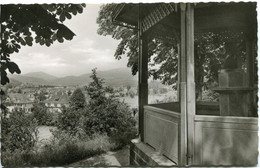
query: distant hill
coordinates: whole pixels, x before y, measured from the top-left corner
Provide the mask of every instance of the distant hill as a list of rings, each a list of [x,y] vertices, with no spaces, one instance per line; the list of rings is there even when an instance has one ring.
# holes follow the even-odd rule
[[[23,76],[31,77],[35,78],[39,78],[45,80],[49,81],[47,80],[53,80],[58,78],[54,76],[43,72],[32,72],[30,73],[24,74]]]
[[[12,83],[13,80],[23,83],[28,83],[36,85],[41,85],[46,84],[49,82],[47,81],[46,80],[34,77],[31,77],[23,75],[18,75],[14,74],[16,75],[10,75],[10,79]]]
[[[88,83],[89,83],[90,79],[86,78],[83,78],[79,76],[68,76],[64,77],[58,78],[57,79],[50,81],[49,82],[50,85],[60,85],[65,86],[80,85],[84,85]]]
[[[118,69],[114,69],[106,71],[100,71],[97,73],[99,77],[104,78],[107,85],[116,86],[126,86],[128,85],[133,86],[137,86],[138,77],[131,74],[131,70],[128,68],[120,68]]]
[[[10,78],[17,81],[24,83],[30,83],[36,85],[59,85],[63,86],[80,85],[87,85],[90,81],[91,83],[90,73],[81,75],[79,76],[69,76],[61,77],[59,78],[49,74],[42,72],[32,72],[34,73],[30,73],[23,75],[11,75]],[[137,86],[137,76],[132,76],[131,71],[130,69],[126,68],[118,68],[120,69],[115,69],[104,71],[97,71],[97,76],[105,79],[105,84],[111,86],[126,86],[128,85],[133,86]]]

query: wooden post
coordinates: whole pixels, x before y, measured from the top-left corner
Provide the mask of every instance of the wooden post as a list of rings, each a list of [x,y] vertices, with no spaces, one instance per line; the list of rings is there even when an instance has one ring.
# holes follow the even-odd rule
[[[180,65],[180,97],[181,115],[180,138],[180,148],[179,165],[193,165],[194,141],[194,118],[196,110],[195,82],[194,63],[194,9],[192,4],[181,4],[181,44]]]
[[[187,124],[188,122],[187,130],[187,134],[188,138],[187,142],[188,142],[187,146],[188,152],[187,150],[188,156],[187,154],[188,160],[188,165],[192,165],[193,163],[194,143],[194,121],[196,109],[196,100],[195,87],[195,83],[194,54],[194,8],[193,4],[188,3],[190,4],[187,4],[186,17],[186,43],[187,71],[187,90],[186,94],[187,98]]]
[[[246,60],[246,64],[247,74],[246,72],[247,80],[247,87],[254,87],[254,81],[255,73],[254,75],[255,64],[254,62],[255,58],[254,54],[255,48],[253,35],[250,33],[247,34],[246,43],[246,53],[247,51]],[[255,116],[258,115],[253,113],[255,109],[256,110],[257,107],[255,98],[254,91],[250,91],[248,95],[248,99],[249,105],[248,103],[249,109],[249,117]]]
[[[143,140],[144,142],[144,110],[143,106],[148,104],[148,58],[148,50],[147,37],[143,34],[142,27],[142,16],[141,11],[142,6],[139,4],[139,8],[138,31],[139,54],[138,65],[138,97],[139,121],[139,134],[142,142]]]
[[[186,91],[186,79],[187,81],[186,74],[186,22],[185,24],[186,18],[185,14],[186,10],[186,4],[182,3],[180,4],[181,14],[181,38],[180,55],[179,60],[180,58],[180,88],[180,100],[181,118],[179,144],[179,157],[178,155],[179,161],[179,165],[186,165],[187,163],[187,157],[186,159],[187,153],[187,113],[186,104],[187,100]]]
[[[181,53],[180,48],[180,43],[177,44],[178,56],[178,69],[177,76],[178,74],[177,88],[177,102],[181,103],[180,102],[181,99],[180,94],[180,81],[181,83],[180,78],[181,78],[180,75],[181,71],[180,73],[181,69],[180,71],[181,64],[180,66],[181,63],[180,62]]]

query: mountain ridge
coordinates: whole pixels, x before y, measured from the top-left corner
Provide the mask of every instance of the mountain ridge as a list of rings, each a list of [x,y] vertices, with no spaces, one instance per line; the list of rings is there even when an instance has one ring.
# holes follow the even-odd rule
[[[36,85],[59,85],[63,86],[80,85],[84,85],[88,84],[91,80],[90,75],[93,73],[88,73],[77,76],[72,75],[68,76],[61,77],[57,77],[53,75],[43,72],[33,72],[22,75],[11,75],[10,78],[12,82],[12,79],[24,83],[28,83]],[[126,68],[116,68],[118,69],[114,69],[103,71],[97,71],[97,76],[101,78],[104,78],[105,84],[112,86],[119,86],[124,85],[137,86],[137,76],[132,76],[130,69]]]
[[[24,74],[23,76],[34,77],[46,80],[51,80],[59,78],[55,76],[44,72],[39,71],[37,72],[32,72]]]

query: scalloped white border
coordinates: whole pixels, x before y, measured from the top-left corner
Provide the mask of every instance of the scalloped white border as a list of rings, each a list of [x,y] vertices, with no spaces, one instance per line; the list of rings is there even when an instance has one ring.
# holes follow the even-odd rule
[[[20,3],[25,4],[40,3],[86,3],[91,4],[110,3],[119,3],[123,2],[128,3],[137,3],[141,2],[145,3],[162,2],[172,2],[176,3],[181,2],[218,2],[256,2],[259,0],[1,0],[0,4],[5,4]]]
[[[233,1],[227,0],[213,0],[215,1],[209,0],[180,0],[182,1],[178,0],[1,0],[0,2],[0,6],[2,4],[15,4],[19,3],[24,4],[28,4],[37,3],[41,4],[46,3],[84,3],[91,4],[110,3],[118,3],[122,2],[129,3],[137,3],[141,2],[144,3],[163,2],[172,2],[176,3],[181,2],[227,2],[257,2],[257,18],[258,22],[257,25],[259,30],[260,24],[259,26],[260,11],[258,6],[260,3],[258,0],[231,0]],[[258,133],[259,140],[258,147],[259,154],[258,157],[258,163],[257,167],[260,167],[260,102],[259,104],[260,101],[258,101],[258,114],[259,118],[258,123],[259,128]],[[258,47],[258,88],[260,88],[260,54],[259,50],[260,46],[260,41],[259,38],[257,43]],[[258,96],[260,99],[260,89],[258,89]],[[258,30],[257,35],[257,37],[260,37],[260,34]]]

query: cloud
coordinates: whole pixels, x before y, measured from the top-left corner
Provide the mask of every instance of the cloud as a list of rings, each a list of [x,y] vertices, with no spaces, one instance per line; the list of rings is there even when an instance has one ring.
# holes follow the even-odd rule
[[[75,16],[70,20],[66,21],[65,24],[77,35],[70,41],[65,41],[64,43],[60,43],[56,42],[49,47],[43,46],[36,44],[31,47],[23,47],[18,54],[13,54],[11,58],[14,61],[18,64],[23,74],[24,73],[42,71],[54,75],[59,76],[74,75],[78,75],[86,73],[90,73],[92,68],[96,67],[100,70],[105,70],[117,68],[122,67],[126,67],[127,59],[123,59],[120,61],[116,60],[113,56],[119,41],[115,40],[108,36],[107,37],[101,36],[96,33],[98,27],[96,23],[96,19],[100,5],[88,5],[82,14]]]

